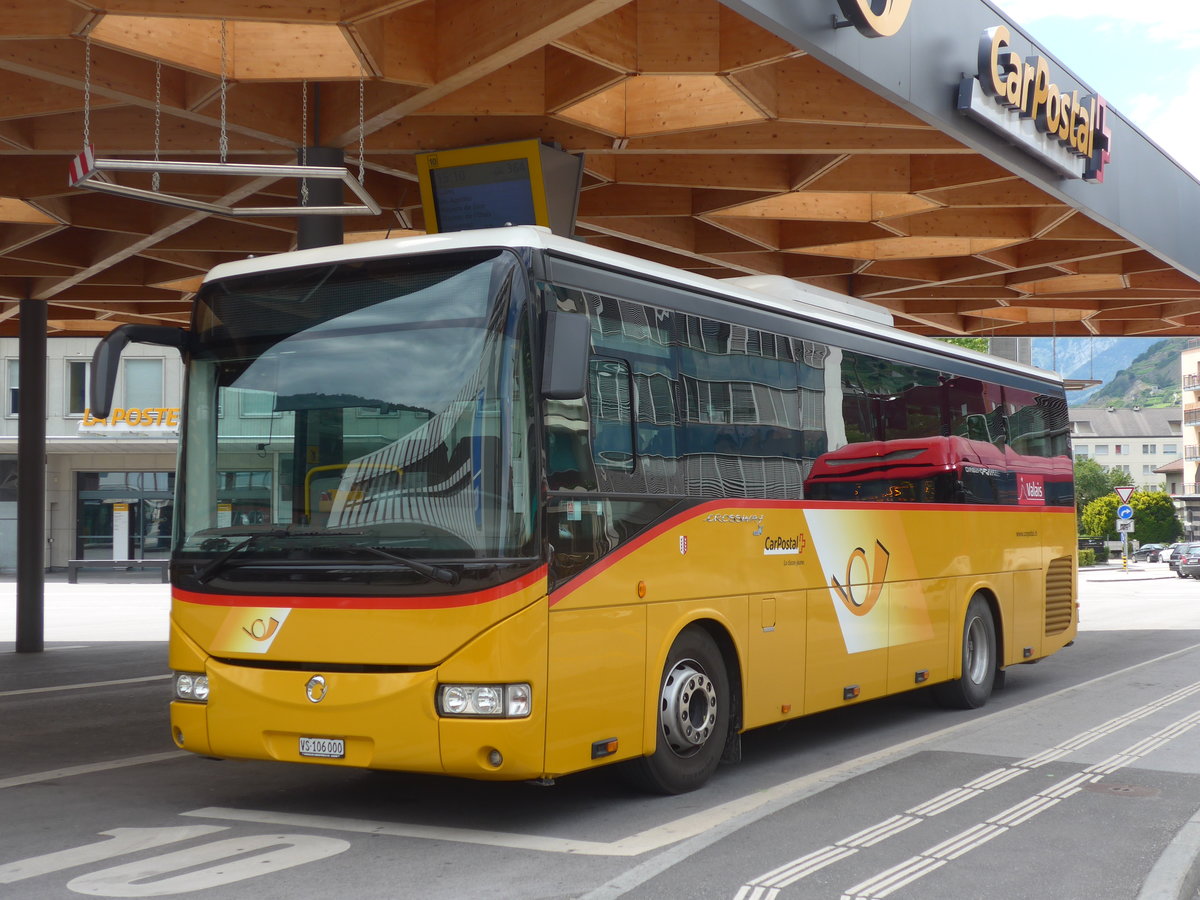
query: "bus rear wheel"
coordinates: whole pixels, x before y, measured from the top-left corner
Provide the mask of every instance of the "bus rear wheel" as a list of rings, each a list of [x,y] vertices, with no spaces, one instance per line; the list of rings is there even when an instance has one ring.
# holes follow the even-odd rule
[[[628,772],[635,784],[654,793],[679,794],[699,788],[709,779],[719,764],[728,735],[731,701],[728,675],[720,651],[712,637],[699,626],[689,626],[677,636],[668,654],[660,681],[655,718],[657,729],[656,749],[653,754],[630,762]]]
[[[991,695],[996,678],[997,664],[997,644],[995,624],[991,609],[983,596],[976,594],[969,603],[963,629],[961,674],[957,679],[935,686],[934,691],[935,697],[940,704],[950,708],[971,709],[983,706]]]

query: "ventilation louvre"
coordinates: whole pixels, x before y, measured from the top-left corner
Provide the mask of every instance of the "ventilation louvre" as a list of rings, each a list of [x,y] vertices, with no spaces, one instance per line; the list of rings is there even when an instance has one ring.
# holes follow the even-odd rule
[[[1062,633],[1068,629],[1072,623],[1074,598],[1072,565],[1070,557],[1060,557],[1052,560],[1047,568],[1045,592],[1045,635],[1050,636]]]

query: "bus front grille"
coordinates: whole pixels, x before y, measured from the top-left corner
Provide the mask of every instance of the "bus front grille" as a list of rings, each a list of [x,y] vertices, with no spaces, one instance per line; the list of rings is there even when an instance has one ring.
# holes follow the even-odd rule
[[[1069,628],[1072,622],[1074,597],[1072,565],[1069,557],[1060,557],[1051,561],[1047,569],[1045,593],[1045,635],[1049,636],[1061,633]]]

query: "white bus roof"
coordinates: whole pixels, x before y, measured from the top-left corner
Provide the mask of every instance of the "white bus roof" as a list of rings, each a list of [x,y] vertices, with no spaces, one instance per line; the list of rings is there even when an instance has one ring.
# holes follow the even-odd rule
[[[777,276],[751,276],[726,279],[715,279],[662,265],[552,234],[547,228],[533,226],[506,227],[404,237],[315,248],[246,259],[218,265],[207,274],[206,281],[302,267],[423,253],[492,247],[544,249],[553,253],[713,294],[723,294],[738,303],[802,316],[850,330],[1037,378],[1062,383],[1061,375],[894,328],[890,312],[869,302]]]

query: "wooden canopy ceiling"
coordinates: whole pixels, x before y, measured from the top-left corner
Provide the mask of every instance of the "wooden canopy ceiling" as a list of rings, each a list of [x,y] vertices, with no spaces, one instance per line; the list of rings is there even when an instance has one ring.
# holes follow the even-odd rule
[[[353,172],[359,157],[359,72],[363,70],[365,184],[384,214],[346,219],[347,241],[422,229],[413,152],[537,137],[586,156],[578,230],[589,242],[718,277],[759,273],[782,275],[874,301],[892,310],[902,328],[934,335],[1173,335],[1200,330],[1199,282],[712,0],[97,0],[7,0],[0,9],[0,334],[14,334],[19,299],[47,301],[52,334],[99,334],[122,322],[187,323],[191,295],[204,272],[218,262],[289,250],[295,243],[295,218],[231,219],[67,187],[67,164],[83,145],[85,81],[90,87],[89,135],[99,157],[153,159],[156,131],[162,160],[218,160],[224,66],[228,162],[294,163],[308,123],[308,144],[343,147]],[[216,203],[292,204],[296,183],[181,175],[162,190]],[[90,34],[91,79],[85,79],[86,35]]]

